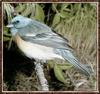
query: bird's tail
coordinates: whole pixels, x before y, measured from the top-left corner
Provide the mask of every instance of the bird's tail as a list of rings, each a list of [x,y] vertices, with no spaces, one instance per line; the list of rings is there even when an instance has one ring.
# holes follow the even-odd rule
[[[64,50],[60,49],[60,55],[62,55],[64,59],[68,61],[70,63],[76,68],[78,69],[83,73],[88,76],[90,76],[90,72],[88,68],[84,65],[79,62],[76,58],[77,57],[73,57],[75,56],[68,50]]]

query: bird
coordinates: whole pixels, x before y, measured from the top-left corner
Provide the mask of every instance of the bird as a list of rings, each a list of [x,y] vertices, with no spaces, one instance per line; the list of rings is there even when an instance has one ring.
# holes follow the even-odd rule
[[[38,21],[37,20],[22,16],[23,15],[17,15],[11,20],[10,24],[7,25],[8,29],[9,27],[13,38],[13,39],[17,45],[18,47],[28,58],[42,61],[46,61],[50,60],[59,59],[69,62],[71,64],[82,73],[87,76],[90,76],[91,74],[89,70],[84,64],[80,63],[78,59],[74,56],[71,50],[71,48],[68,43],[68,40],[64,38],[58,34],[53,31],[50,27],[43,23]]]

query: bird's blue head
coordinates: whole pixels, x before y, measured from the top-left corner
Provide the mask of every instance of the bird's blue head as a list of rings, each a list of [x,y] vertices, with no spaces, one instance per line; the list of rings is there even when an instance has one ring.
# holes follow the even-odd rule
[[[13,35],[15,35],[18,31],[18,29],[23,28],[29,24],[32,20],[28,18],[24,17],[20,15],[19,15],[15,17],[11,20],[11,23],[6,26],[11,29],[12,36]]]

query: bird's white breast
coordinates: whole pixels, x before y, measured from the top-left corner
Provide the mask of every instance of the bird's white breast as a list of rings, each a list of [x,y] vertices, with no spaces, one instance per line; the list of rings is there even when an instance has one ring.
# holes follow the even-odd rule
[[[23,40],[17,35],[16,36],[15,40],[19,48],[27,57],[32,58],[43,60],[48,60],[56,58],[63,59],[63,57],[59,55],[54,53],[54,49],[50,47],[43,46],[38,44],[30,43],[32,42],[27,42]]]

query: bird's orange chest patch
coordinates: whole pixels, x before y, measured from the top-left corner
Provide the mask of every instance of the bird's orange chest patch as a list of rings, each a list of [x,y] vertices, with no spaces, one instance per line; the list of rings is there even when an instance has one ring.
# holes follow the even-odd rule
[[[23,43],[24,39],[23,41],[20,36],[18,34],[14,37],[14,41],[18,44]]]

